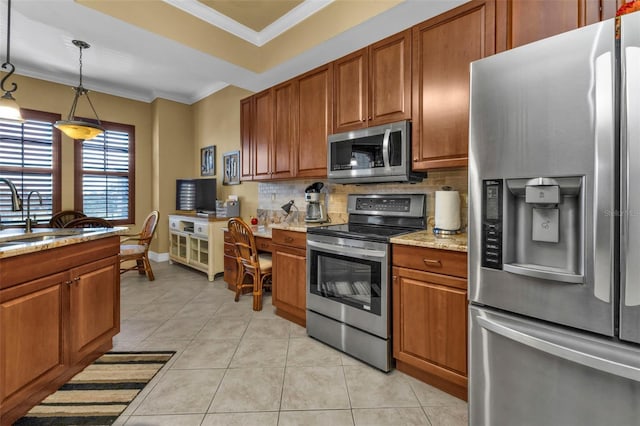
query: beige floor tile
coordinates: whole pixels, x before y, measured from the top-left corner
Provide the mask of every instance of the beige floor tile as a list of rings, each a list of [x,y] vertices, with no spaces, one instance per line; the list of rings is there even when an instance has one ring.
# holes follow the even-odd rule
[[[292,367],[286,369],[281,409],[286,410],[342,409],[351,409],[342,367]]]
[[[306,328],[299,325],[295,323],[291,322],[289,325],[289,329],[290,337],[307,337],[307,333]]]
[[[289,349],[287,355],[287,367],[300,366],[342,366],[342,359],[340,353],[324,344],[309,337],[304,337],[300,338],[291,338],[289,342]]]
[[[195,369],[218,368],[227,368],[238,346],[239,340],[235,339],[224,340],[193,340],[184,350],[173,365],[172,368],[177,369]]]
[[[254,317],[249,324],[243,338],[246,339],[285,339],[289,338],[289,326],[288,321],[280,318],[265,319]]]
[[[233,317],[250,318],[253,314],[253,309],[251,300],[251,296],[246,295],[240,299],[237,303],[233,301],[234,295],[232,292],[230,292],[228,300],[219,307],[215,314],[216,317]]]
[[[230,339],[235,338],[240,339],[243,335],[250,320],[244,318],[224,317],[220,317],[214,316],[209,320],[195,337],[196,340],[206,339]]]
[[[153,339],[192,339],[202,328],[206,324],[207,320],[206,318],[178,318],[176,319],[171,319],[167,321],[150,335],[149,337]]]
[[[440,407],[423,407],[424,410],[432,426],[468,426],[468,412],[465,407],[457,406],[442,406]]]
[[[430,425],[429,421],[421,408],[415,407],[407,408],[394,408],[372,409],[353,409],[353,415],[356,426],[407,426]]]
[[[141,341],[148,337],[161,326],[166,321],[158,320],[121,320],[121,330],[119,334],[114,337],[114,341]]]
[[[184,307],[184,303],[158,303],[160,304],[152,303],[154,304],[142,305],[137,305],[138,309],[127,316],[128,319],[147,320],[167,320],[171,318]]]
[[[314,410],[310,411],[281,411],[278,426],[297,426],[301,425],[308,426],[325,426],[329,425],[334,426],[353,426],[354,424],[351,410]]]
[[[367,367],[369,366],[365,363],[344,353],[341,353],[342,365],[345,366],[358,366]]]
[[[419,407],[420,405],[406,377],[395,370],[389,373],[384,373],[371,367],[363,366],[343,366],[349,393],[352,408],[372,408],[395,407]]]
[[[466,408],[467,403],[430,385],[408,376],[407,376],[410,384],[419,401],[422,406],[454,406]]]
[[[242,368],[240,369],[228,369],[208,411],[213,413],[230,412],[275,411],[279,410],[282,391],[284,368]]]
[[[137,415],[195,413],[204,413],[209,405],[224,374],[224,369],[208,369],[206,370],[168,370],[158,383],[137,408],[133,414]]]
[[[284,368],[286,363],[289,339],[251,339],[243,338],[236,351],[230,364],[230,368],[254,367],[280,367]]]
[[[202,426],[276,426],[278,423],[278,412],[255,412],[251,413],[217,413],[207,414],[202,422]]]
[[[186,414],[184,415],[174,415],[152,416],[131,416],[125,424],[127,426],[200,426],[205,414]]]

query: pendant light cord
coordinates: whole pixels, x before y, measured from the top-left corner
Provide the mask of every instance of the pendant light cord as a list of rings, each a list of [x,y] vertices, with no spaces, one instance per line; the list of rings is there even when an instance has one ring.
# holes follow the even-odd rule
[[[2,69],[8,69],[7,73],[0,82],[0,89],[6,93],[4,94],[15,92],[17,89],[17,84],[14,82],[11,83],[11,89],[5,88],[5,83],[8,78],[14,73],[15,69],[14,65],[10,61],[10,39],[11,17],[11,0],[8,0],[7,13],[7,40],[6,57],[6,61],[2,65]]]

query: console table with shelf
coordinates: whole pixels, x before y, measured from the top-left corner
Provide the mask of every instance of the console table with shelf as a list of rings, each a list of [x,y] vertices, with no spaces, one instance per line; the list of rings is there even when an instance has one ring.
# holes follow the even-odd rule
[[[215,275],[224,272],[224,239],[223,230],[227,227],[228,218],[220,218],[213,216],[201,216],[191,213],[169,215],[169,257],[171,263],[177,262],[206,273],[209,281],[214,281]]]

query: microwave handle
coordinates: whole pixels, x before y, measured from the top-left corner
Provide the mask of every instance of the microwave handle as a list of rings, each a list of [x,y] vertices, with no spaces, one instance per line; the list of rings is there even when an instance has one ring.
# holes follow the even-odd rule
[[[386,169],[390,167],[389,156],[389,142],[391,129],[387,128],[385,131],[383,141],[383,156],[384,168],[387,168]]]

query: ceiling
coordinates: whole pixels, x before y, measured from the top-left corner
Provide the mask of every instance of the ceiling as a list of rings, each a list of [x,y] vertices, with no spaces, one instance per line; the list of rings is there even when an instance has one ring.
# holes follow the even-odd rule
[[[72,40],[84,40],[92,46],[83,52],[83,84],[87,89],[151,103],[157,97],[187,104],[192,104],[229,85],[256,92],[326,63],[461,4],[467,0],[88,0],[13,0],[11,11],[11,62],[15,65],[17,74],[72,86],[78,85],[79,53]],[[7,0],[0,0],[0,52],[4,60],[6,47]],[[19,88],[15,95],[19,101]]]

